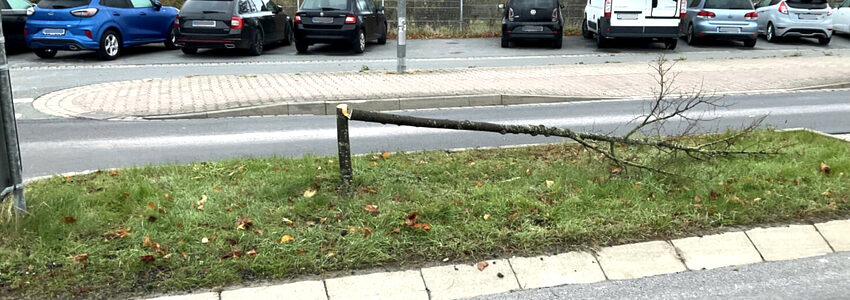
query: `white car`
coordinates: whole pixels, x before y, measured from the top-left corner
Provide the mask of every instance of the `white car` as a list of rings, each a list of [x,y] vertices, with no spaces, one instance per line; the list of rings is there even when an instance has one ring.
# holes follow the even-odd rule
[[[850,34],[850,0],[845,0],[842,4],[838,5],[838,6],[834,14],[834,31],[838,33]]]
[[[687,9],[686,0],[587,0],[585,11],[585,17],[582,23],[582,33],[585,38],[591,38],[596,37],[597,47],[606,47],[610,38],[635,38],[652,39],[664,42],[666,49],[675,49],[679,35],[680,20],[686,13]]]

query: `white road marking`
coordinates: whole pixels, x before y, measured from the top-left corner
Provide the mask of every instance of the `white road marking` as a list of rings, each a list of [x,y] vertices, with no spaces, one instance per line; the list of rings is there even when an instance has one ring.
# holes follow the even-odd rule
[[[16,113],[15,116],[16,119],[18,119],[22,118],[23,115],[20,113]]]
[[[32,103],[34,100],[34,98],[16,98],[12,101],[16,104],[21,103]]]

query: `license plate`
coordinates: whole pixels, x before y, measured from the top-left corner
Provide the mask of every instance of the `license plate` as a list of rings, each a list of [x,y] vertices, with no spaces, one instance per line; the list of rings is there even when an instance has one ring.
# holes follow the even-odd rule
[[[798,17],[799,19],[810,20],[815,20],[819,18],[819,16],[815,14],[799,14]]]
[[[215,27],[216,25],[216,21],[212,20],[193,20],[192,22],[192,26],[195,27]]]
[[[543,31],[543,27],[541,26],[524,26],[523,29],[523,31],[528,32],[541,32]]]
[[[313,17],[312,20],[313,23],[328,24],[333,23],[334,19],[333,17]]]
[[[717,31],[723,33],[739,33],[741,32],[741,28],[737,27],[721,27],[717,28]]]
[[[47,35],[56,36],[60,36],[65,35],[65,29],[58,29],[50,28],[46,28],[42,30],[42,34]]]
[[[638,14],[617,14],[617,19],[622,20],[637,20],[638,18]]]

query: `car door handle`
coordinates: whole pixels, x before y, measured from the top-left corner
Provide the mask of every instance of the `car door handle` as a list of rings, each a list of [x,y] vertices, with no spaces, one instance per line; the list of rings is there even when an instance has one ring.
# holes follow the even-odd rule
[[[112,15],[115,16],[120,16],[120,13],[113,12]]]

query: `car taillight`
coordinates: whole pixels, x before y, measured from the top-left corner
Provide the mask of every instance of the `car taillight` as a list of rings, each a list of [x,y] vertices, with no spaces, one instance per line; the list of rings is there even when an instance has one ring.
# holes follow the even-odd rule
[[[242,29],[243,27],[243,20],[241,17],[235,16],[231,18],[230,27],[232,29]]]
[[[181,16],[177,15],[174,20],[174,25],[178,27],[180,26],[180,17]]]
[[[95,15],[98,11],[98,9],[96,8],[85,8],[87,9],[82,9],[74,10],[70,12],[73,16],[82,17],[91,17]]]
[[[554,8],[556,9],[553,9],[552,18],[552,22],[557,22],[558,20],[558,8]]]
[[[89,30],[84,30],[85,35],[90,39],[92,39],[92,32]]]
[[[26,27],[24,30],[24,36],[28,36],[29,35],[29,31]]]
[[[748,20],[754,20],[758,18],[758,13],[756,12],[750,12],[745,14],[745,19]]]
[[[715,18],[716,16],[716,14],[712,12],[708,11],[701,11],[697,13],[697,17],[700,18],[706,19],[707,18]]]
[[[685,0],[679,0],[679,6],[680,18],[685,18],[687,13],[687,5]]]
[[[788,14],[788,10],[787,6],[785,2],[781,2],[778,8],[778,11],[783,14]]]
[[[612,13],[612,0],[605,0],[604,5],[604,17],[606,18],[610,18]]]
[[[345,24],[355,24],[356,22],[356,16],[352,15],[347,15],[345,18]]]
[[[514,21],[514,12],[512,8],[509,8],[508,13],[508,20],[510,21]]]
[[[296,14],[294,18],[294,23],[302,23],[302,19],[300,14]]]

